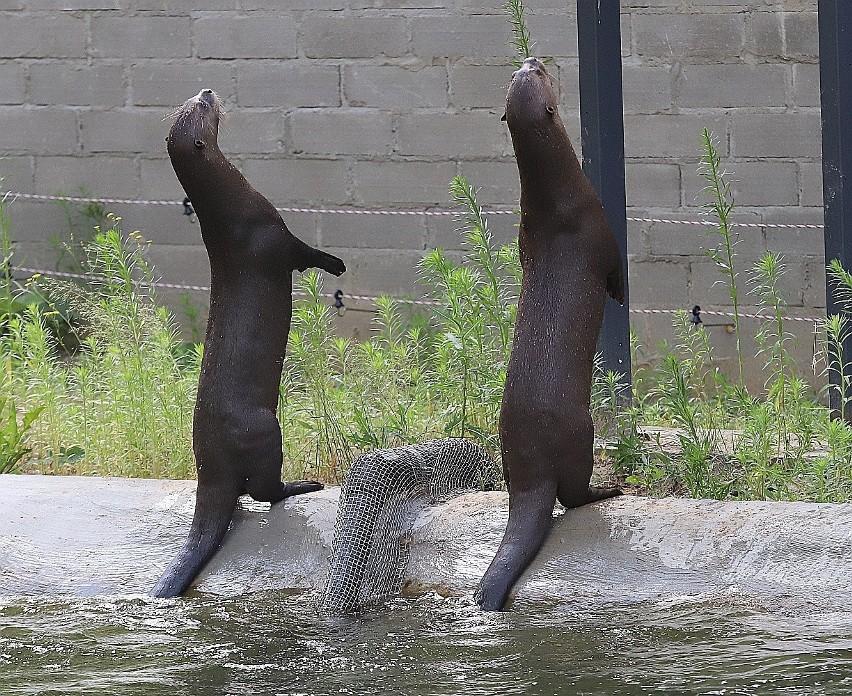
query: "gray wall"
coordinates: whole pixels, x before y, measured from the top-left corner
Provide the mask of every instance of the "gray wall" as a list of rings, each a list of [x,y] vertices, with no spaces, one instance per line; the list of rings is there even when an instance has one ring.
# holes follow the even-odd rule
[[[187,3],[121,0],[0,0],[0,171],[5,189],[46,194],[86,192],[104,196],[174,200],[184,196],[166,158],[164,115],[202,87],[213,87],[224,97],[230,116],[219,143],[254,185],[280,206],[422,209],[448,207],[447,182],[462,172],[479,188],[483,205],[513,205],[518,195],[517,173],[506,128],[499,120],[510,74],[509,29],[497,0],[210,0],[200,12]],[[755,222],[822,222],[816,0],[648,0],[622,3],[628,206],[632,216],[700,219],[703,182],[696,174],[703,126],[714,131],[735,184],[739,220]],[[351,271],[332,285],[350,294],[420,293],[413,270],[425,248],[459,248],[453,219],[290,214],[285,217],[294,233],[344,256]],[[664,224],[630,223],[630,283],[634,309],[701,306],[722,309],[730,303],[703,248],[711,242],[701,228]],[[739,248],[743,272],[766,248],[785,253],[789,267],[784,285],[792,314],[816,315],[825,304],[821,230],[744,230]],[[206,283],[206,260],[197,229],[173,207],[115,205],[127,230],[140,229],[154,244],[150,254],[164,281]],[[576,29],[571,0],[529,0],[529,23],[539,54],[556,58],[564,119],[576,144],[579,139]],[[68,225],[59,206],[18,201],[10,207],[20,263],[51,265],[56,254],[44,240]],[[634,322],[649,346],[668,333],[668,316],[635,314]],[[512,238],[514,219],[493,216],[491,226],[500,240]],[[719,326],[713,336],[723,353],[732,347],[730,336]],[[811,349],[809,324],[800,325],[802,359]],[[350,311],[342,331],[365,322]]]

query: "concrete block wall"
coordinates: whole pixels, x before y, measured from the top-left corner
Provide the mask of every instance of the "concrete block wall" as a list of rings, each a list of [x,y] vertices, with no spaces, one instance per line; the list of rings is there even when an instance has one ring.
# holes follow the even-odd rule
[[[199,6],[182,0],[0,0],[0,176],[5,190],[176,200],[184,196],[165,156],[166,114],[204,86],[220,92],[230,113],[220,137],[221,146],[255,186],[279,206],[420,209],[448,208],[448,180],[462,172],[479,188],[484,206],[513,206],[519,191],[508,130],[499,120],[511,71],[510,30],[498,0],[214,0]],[[818,223],[822,221],[817,20],[815,0],[623,0],[622,15],[628,203],[631,217],[700,220],[704,198],[698,170],[701,128],[713,131],[734,184],[738,220],[759,223]],[[333,284],[348,294],[422,294],[413,269],[423,250],[438,244],[458,254],[461,242],[451,218],[348,216],[311,213],[284,216],[294,233],[345,258],[351,271]],[[722,310],[731,304],[705,251],[715,242],[701,227],[633,222],[629,230],[631,299],[636,310],[693,306]],[[790,314],[819,315],[825,304],[821,230],[741,229],[740,266],[742,273],[767,249],[786,254]],[[175,207],[112,205],[128,229],[140,229],[153,243],[151,255],[165,281],[206,283],[206,260],[198,231]],[[570,0],[528,0],[529,24],[539,55],[552,57],[561,92],[563,118],[579,151],[578,68],[575,14]],[[20,262],[50,267],[56,252],[46,240],[68,228],[66,214],[59,206],[19,201],[10,206]],[[671,337],[668,316],[637,314],[633,318],[650,354],[657,339]],[[490,224],[500,242],[517,232],[509,216],[493,216]],[[349,312],[342,330],[365,330],[367,313]],[[801,324],[800,352],[804,366],[809,362],[808,324]],[[718,327],[719,350],[730,351],[728,333]],[[349,308],[368,310],[370,305],[353,300]]]

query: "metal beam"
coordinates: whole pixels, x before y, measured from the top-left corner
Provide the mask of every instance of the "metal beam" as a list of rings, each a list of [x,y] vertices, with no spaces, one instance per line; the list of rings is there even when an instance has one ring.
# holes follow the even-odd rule
[[[823,186],[825,230],[825,263],[837,258],[846,270],[852,270],[852,2],[848,0],[818,0],[821,97]],[[841,308],[833,297],[830,283],[827,283],[827,311],[829,315],[839,312]],[[831,408],[839,416],[840,395],[832,388],[831,393]],[[852,338],[844,346],[846,360],[852,359]],[[839,386],[839,375],[831,374],[832,383]],[[843,415],[848,420],[852,419],[852,412]]]
[[[630,384],[631,372],[629,329],[629,297],[627,283],[627,237],[621,47],[619,0],[577,0],[577,26],[578,30],[581,133],[583,168],[601,199],[618,244],[624,269],[625,295],[624,307],[608,298],[599,343],[606,369],[622,373],[626,384]]]

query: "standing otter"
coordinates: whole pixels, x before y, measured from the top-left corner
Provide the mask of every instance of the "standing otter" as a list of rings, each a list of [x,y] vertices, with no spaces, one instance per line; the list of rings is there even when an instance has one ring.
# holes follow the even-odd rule
[[[569,508],[621,494],[621,490],[589,487],[593,464],[593,426],[589,411],[593,361],[607,293],[623,304],[622,261],[600,200],[581,168],[557,111],[557,100],[543,63],[530,57],[514,75],[508,91],[505,116],[512,138],[521,181],[519,247],[523,274],[512,351],[508,367],[499,423],[504,474],[509,492],[509,516],[505,535],[474,596],[485,610],[502,610],[516,581],[537,554],[549,532],[555,501]]]
[[[276,503],[288,497],[321,489],[323,485],[314,481],[282,482],[282,435],[276,415],[281,375],[292,311],[292,271],[316,266],[338,276],[346,270],[342,260],[311,247],[292,235],[272,204],[251,186],[218,148],[218,132],[221,104],[213,90],[207,89],[183,103],[166,139],[171,163],[198,217],[211,268],[210,308],[193,423],[193,444],[198,476],[195,512],[187,540],[150,593],[157,597],[172,597],[183,593],[219,546],[227,530],[239,496],[247,493],[257,500]]]

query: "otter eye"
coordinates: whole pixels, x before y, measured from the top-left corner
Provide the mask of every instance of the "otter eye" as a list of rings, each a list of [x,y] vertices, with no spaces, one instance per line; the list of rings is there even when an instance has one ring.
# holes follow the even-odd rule
[[[555,113],[555,109],[553,106],[549,105],[546,108],[546,109],[549,114],[553,114]]]
[[[197,148],[203,148],[204,146],[204,141],[200,139],[195,139],[194,143]]]

